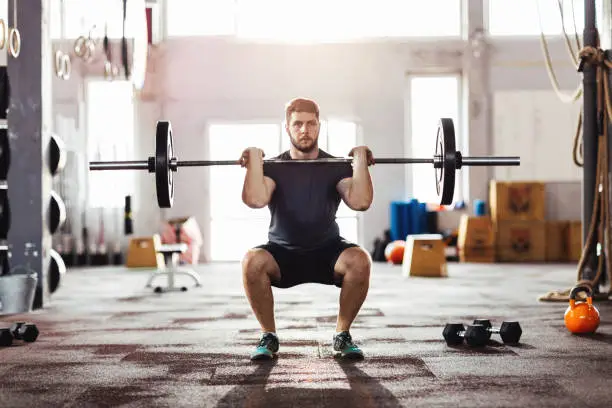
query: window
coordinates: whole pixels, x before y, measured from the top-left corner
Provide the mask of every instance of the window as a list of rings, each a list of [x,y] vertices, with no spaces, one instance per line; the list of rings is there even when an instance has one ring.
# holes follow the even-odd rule
[[[461,128],[458,123],[459,111],[459,89],[460,83],[458,75],[449,75],[447,76],[410,76],[409,81],[409,113],[410,123],[409,132],[410,136],[408,143],[411,149],[410,156],[420,158],[432,158],[435,147],[435,139],[439,118],[446,117],[453,119],[456,133],[457,149],[461,149],[459,133]],[[410,170],[412,175],[412,197],[417,199],[421,202],[434,203],[439,203],[435,183],[435,173],[431,165],[413,165]],[[456,177],[455,201],[461,199],[461,178]]]
[[[417,0],[365,0],[358,2],[347,0],[312,0],[306,3],[293,0],[211,0],[196,2],[189,0],[172,0],[167,4],[168,36],[234,35],[242,38],[283,42],[321,42],[354,40],[365,38],[431,36],[459,36],[461,27],[461,2],[456,0],[430,0],[426,2]],[[436,15],[436,19],[431,19],[430,15]]]
[[[267,241],[267,234],[270,217],[268,208],[252,209],[242,203],[242,187],[244,179],[244,169],[239,166],[214,166],[209,169],[210,179],[210,192],[211,236],[215,237],[211,242],[211,249],[210,259],[214,261],[230,261],[239,260],[249,248]],[[263,149],[267,158],[279,153],[279,146],[280,124],[214,124],[209,127],[209,156],[223,160],[228,159],[238,159],[246,146],[257,146]]]
[[[238,7],[236,21],[237,36],[245,38],[295,42],[318,42],[356,40],[364,38],[427,36],[459,36],[461,27],[461,2],[456,0],[432,0],[426,1],[368,0],[357,2],[350,0],[312,0],[307,3],[300,2],[299,8],[294,6],[295,0],[237,0]],[[429,17],[435,15],[435,20]]]
[[[228,35],[233,35],[235,31],[235,0],[209,0],[201,1],[187,0],[172,0],[167,3],[167,33],[169,37],[185,36]]]
[[[488,29],[491,35],[498,36],[531,36],[540,35],[541,28],[545,35],[563,35],[562,21],[565,27],[565,31],[573,40],[573,35],[576,31],[581,39],[584,26],[584,0],[561,0],[562,12],[559,7],[559,1],[555,0],[489,0],[489,14]],[[598,7],[598,14],[602,15],[600,6]],[[601,0],[597,0],[598,6],[602,5]],[[563,13],[563,20],[560,18]]]
[[[51,39],[62,39],[62,2],[59,0],[51,0],[49,10],[50,20],[49,26]]]
[[[101,41],[107,31],[109,38],[121,38],[123,34],[123,0],[92,1],[72,0],[50,0],[50,27],[52,39],[64,38],[75,39],[81,36],[88,36],[91,31],[92,38]],[[125,36],[133,39],[136,29],[142,25],[134,22],[137,18],[144,18],[145,12],[140,2],[128,1],[126,8],[126,17]],[[146,33],[138,33],[138,35],[146,35]]]
[[[214,166],[209,169],[210,173],[210,187],[211,235],[216,238],[211,242],[210,259],[214,261],[235,261],[240,259],[249,248],[267,241],[270,214],[268,208],[254,209],[249,208],[241,201],[241,196],[245,170],[238,166]],[[237,159],[246,146],[256,146],[263,149],[267,158],[273,157],[288,149],[290,143],[283,124],[273,123],[233,123],[229,124],[210,124],[208,134],[210,157],[222,159]],[[320,148],[334,155],[345,156],[357,143],[357,125],[351,122],[322,120],[319,141]],[[337,220],[342,236],[357,243],[358,235],[358,224],[357,213],[341,202],[337,215]]]
[[[88,161],[134,160],[134,129],[133,84],[128,81],[114,81],[92,80],[87,82],[87,129]],[[93,208],[124,208],[124,197],[134,193],[135,185],[135,179],[134,172],[100,171],[89,172],[88,207]]]

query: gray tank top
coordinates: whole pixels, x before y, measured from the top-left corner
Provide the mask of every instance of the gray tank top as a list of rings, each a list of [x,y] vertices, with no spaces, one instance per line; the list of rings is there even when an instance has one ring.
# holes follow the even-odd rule
[[[336,219],[336,214],[341,198],[336,188],[337,183],[343,178],[352,177],[352,165],[348,163],[324,163],[315,165],[287,164],[278,164],[266,162],[264,166],[264,175],[274,180],[276,187],[268,207],[271,215],[268,237],[270,242],[292,249],[308,249],[323,245],[339,237],[339,229]],[[290,153],[286,151],[275,158],[286,160],[291,160]],[[318,158],[329,158],[335,157],[320,149]]]

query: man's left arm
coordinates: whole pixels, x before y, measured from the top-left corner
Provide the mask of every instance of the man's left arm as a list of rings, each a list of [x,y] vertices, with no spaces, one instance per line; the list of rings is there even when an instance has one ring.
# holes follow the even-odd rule
[[[337,189],[341,197],[347,206],[355,211],[366,211],[370,206],[373,199],[373,187],[371,177],[368,169],[369,165],[374,164],[374,162],[371,151],[365,146],[360,146],[352,149],[348,156],[353,156],[353,172],[352,177],[346,177],[339,181],[337,185]]]

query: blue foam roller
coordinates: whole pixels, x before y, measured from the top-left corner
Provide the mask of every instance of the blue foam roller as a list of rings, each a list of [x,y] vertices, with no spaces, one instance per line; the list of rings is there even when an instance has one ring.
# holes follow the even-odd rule
[[[402,224],[402,216],[403,218],[402,211],[401,202],[394,201],[390,203],[390,235],[392,240],[397,240],[399,236],[401,236],[402,230],[401,232]]]
[[[478,199],[474,200],[474,215],[477,216],[482,216],[486,215],[486,205],[484,200],[483,200]]]
[[[404,202],[402,206],[403,217],[402,234],[401,240],[405,240],[407,236],[412,233],[414,223],[412,219],[412,211],[411,202]]]
[[[405,240],[411,229],[411,220],[410,205],[408,202],[400,201],[393,201],[390,205],[390,222],[391,240]]]
[[[418,234],[419,225],[418,218],[418,212],[419,208],[417,199],[413,199],[409,202],[410,226],[409,234]]]
[[[427,217],[427,204],[425,203],[419,203],[419,233],[423,234],[427,232],[428,228]]]

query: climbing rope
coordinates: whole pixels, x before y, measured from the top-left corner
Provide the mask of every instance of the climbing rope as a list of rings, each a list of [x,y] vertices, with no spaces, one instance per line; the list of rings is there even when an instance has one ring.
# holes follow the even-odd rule
[[[583,284],[593,288],[601,279],[604,269],[607,271],[608,282],[612,282],[612,269],[610,241],[609,181],[608,127],[612,118],[612,101],[610,100],[609,75],[612,63],[606,59],[605,53],[601,48],[591,46],[581,47],[574,21],[575,39],[580,51],[576,54],[565,28],[562,1],[557,0],[561,16],[563,32],[566,42],[567,49],[572,57],[572,61],[580,71],[583,66],[588,65],[596,68],[597,97],[597,117],[602,119],[598,127],[598,149],[596,169],[596,178],[592,214],[582,250],[581,256],[577,266],[577,284]],[[583,89],[581,83],[571,95],[561,92],[553,67],[540,18],[540,37],[547,72],[553,88],[561,101],[565,103],[572,103],[578,100],[582,94]],[[572,154],[574,163],[579,167],[583,166],[582,120],[583,114],[581,106],[577,127],[574,138]],[[560,291],[552,291],[538,298],[542,301],[568,301],[571,288]],[[583,279],[585,267],[593,254],[598,256],[597,270],[593,279]],[[612,286],[606,293],[593,292],[593,299],[607,299],[612,291]],[[540,17],[539,5],[538,12]]]

